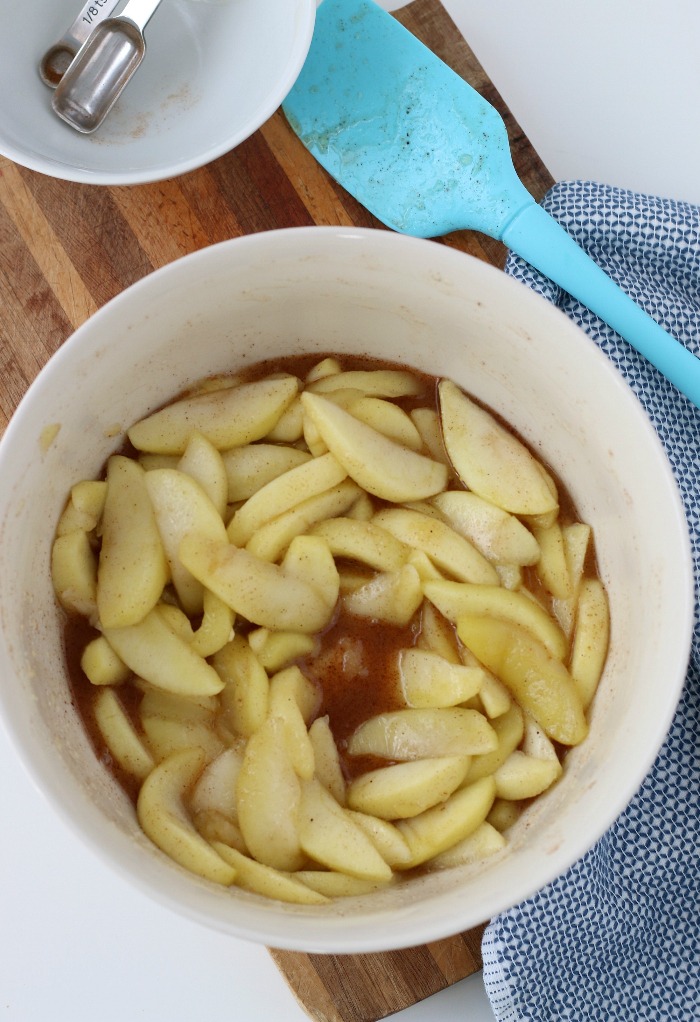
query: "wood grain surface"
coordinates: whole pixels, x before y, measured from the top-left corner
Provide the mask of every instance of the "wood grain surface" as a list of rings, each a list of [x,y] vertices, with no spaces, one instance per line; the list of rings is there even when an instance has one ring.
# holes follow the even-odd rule
[[[30,382],[67,337],[103,304],[143,276],[181,256],[226,239],[275,228],[317,225],[350,225],[384,229],[363,207],[330,179],[293,134],[279,110],[255,134],[235,150],[199,170],[171,180],[133,187],[102,187],[55,180],[0,158],[0,430],[4,428]],[[310,1016],[320,1022],[375,1022],[481,969],[480,944],[483,926],[470,931],[423,947],[378,954],[320,956],[270,950],[298,1000]],[[537,201],[554,182],[438,0],[416,0],[396,14],[398,19],[502,112],[508,129],[516,170]],[[462,230],[437,241],[502,267],[506,252],[500,244],[477,233]]]
[[[270,949],[270,953],[285,977],[300,1004],[315,1022],[377,1022],[482,969],[481,940],[485,924],[460,934],[422,946],[382,953],[345,955],[311,955]]]

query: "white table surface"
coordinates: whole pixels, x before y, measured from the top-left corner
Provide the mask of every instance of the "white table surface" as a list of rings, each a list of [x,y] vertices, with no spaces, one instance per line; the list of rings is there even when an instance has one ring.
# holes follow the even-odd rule
[[[555,180],[584,178],[652,194],[700,204],[700,133],[697,129],[697,114],[700,97],[700,62],[697,49],[700,36],[700,7],[695,0],[673,0],[665,4],[652,0],[586,0],[585,4],[552,0],[442,0]]]
[[[139,1022],[189,1022],[193,1019],[248,1022],[270,1019],[297,1022],[306,1019],[264,948],[232,940],[172,915],[111,874],[56,817],[26,775],[4,733],[0,732],[0,936],[0,1018],[13,1022]],[[700,203],[700,135],[696,126],[700,78],[697,44],[700,35],[700,4],[686,0],[660,6],[657,0],[595,0],[573,5],[556,0],[444,0],[446,6],[555,178],[585,178]],[[399,1022],[494,1022],[480,976],[473,977],[393,1017]]]

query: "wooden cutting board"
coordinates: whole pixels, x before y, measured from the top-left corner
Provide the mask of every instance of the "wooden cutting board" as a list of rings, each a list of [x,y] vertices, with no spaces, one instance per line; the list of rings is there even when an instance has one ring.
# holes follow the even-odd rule
[[[156,268],[203,247],[233,237],[281,227],[331,225],[383,228],[371,215],[327,176],[294,136],[280,111],[239,148],[197,171],[172,180],[135,187],[98,187],[54,180],[0,158],[0,430],[4,428],[27,387],[50,356],[85,319],[115,295]],[[480,945],[483,926],[429,945],[390,953],[322,956],[270,950],[301,1006],[318,1022],[376,1022],[481,969]],[[538,201],[554,182],[438,0],[416,0],[396,14],[399,20],[501,111],[507,125],[517,172]],[[502,244],[467,231],[452,234],[438,241],[502,267],[506,254]]]
[[[463,933],[421,946],[395,951],[370,954],[336,955],[312,955],[270,949],[270,953],[285,977],[298,1002],[315,1022],[375,1022],[412,1005],[482,969],[481,944],[485,924]]]

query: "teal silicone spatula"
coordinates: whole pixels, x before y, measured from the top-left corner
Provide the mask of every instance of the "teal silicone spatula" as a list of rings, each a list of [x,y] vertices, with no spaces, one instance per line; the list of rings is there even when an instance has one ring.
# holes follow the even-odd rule
[[[396,231],[420,237],[435,237],[460,229],[474,229],[499,240],[603,319],[663,373],[684,394],[700,408],[700,360],[660,326],[612,281],[535,201],[514,171],[505,124],[496,110],[433,53],[372,0],[324,0],[318,9],[312,44],[303,69],[282,107],[290,124],[303,143],[333,177],[383,223]]]

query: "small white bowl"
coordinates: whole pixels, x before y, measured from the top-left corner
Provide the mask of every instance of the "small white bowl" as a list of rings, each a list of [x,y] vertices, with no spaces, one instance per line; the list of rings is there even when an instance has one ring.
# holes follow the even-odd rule
[[[272,946],[321,953],[375,951],[420,944],[470,928],[522,900],[565,871],[601,836],[636,792],[663,741],[677,704],[688,661],[692,623],[693,585],[688,531],[674,478],[658,438],[630,389],[590,339],[553,307],[498,270],[444,246],[380,231],[304,227],[228,241],[175,262],[128,289],[89,320],[58,351],[28,391],[0,444],[0,577],[4,582],[0,624],[0,709],[21,756],[48,799],[106,862],[168,907],[231,934]],[[568,755],[563,779],[524,816],[512,832],[508,849],[480,867],[432,874],[370,896],[312,908],[275,903],[235,889],[226,890],[187,874],[150,845],[138,829],[132,805],[94,757],[70,698],[63,662],[61,626],[48,573],[52,533],[70,484],[98,472],[106,457],[121,443],[119,431],[203,375],[232,370],[275,355],[325,351],[369,353],[451,377],[506,418],[552,466],[595,534],[598,562],[611,602],[612,636],[608,662],[592,710],[590,736]],[[46,450],[47,428],[61,426]]]
[[[51,109],[52,90],[42,82],[37,69],[44,52],[61,37],[80,10],[82,0],[38,0],[30,6],[10,2],[0,5],[0,94],[4,96],[0,111],[0,153],[23,166],[57,178],[101,185],[137,184],[173,177],[197,168],[230,151],[256,131],[272,115],[290,90],[306,58],[315,22],[316,0],[164,0],[145,29],[147,56],[102,126],[92,135],[82,135],[59,119]]]

